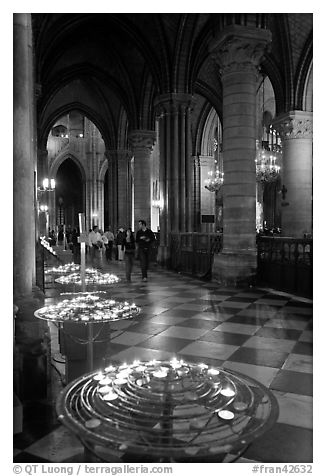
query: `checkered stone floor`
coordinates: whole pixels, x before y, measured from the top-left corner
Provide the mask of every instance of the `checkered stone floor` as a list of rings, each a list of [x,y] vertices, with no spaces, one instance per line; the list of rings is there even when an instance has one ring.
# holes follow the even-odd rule
[[[105,362],[127,362],[136,359],[169,359],[176,357],[195,362],[204,362],[240,372],[254,378],[272,390],[279,404],[280,412],[278,420],[274,427],[250,445],[242,456],[240,461],[308,463],[312,461],[312,320],[312,301],[270,290],[255,288],[238,289],[223,287],[157,268],[151,269],[147,283],[142,283],[137,263],[130,284],[124,280],[124,263],[113,262],[108,269],[123,278],[112,290],[112,297],[132,300],[142,308],[141,316],[135,321],[123,321],[112,324],[111,340]],[[14,437],[14,462],[70,462],[83,461],[82,447],[76,438],[57,423],[53,406],[46,402],[39,406],[36,401],[34,406],[38,408],[37,419],[31,417],[33,406],[24,410],[24,432]],[[56,301],[56,294],[51,287],[45,298],[45,305]]]

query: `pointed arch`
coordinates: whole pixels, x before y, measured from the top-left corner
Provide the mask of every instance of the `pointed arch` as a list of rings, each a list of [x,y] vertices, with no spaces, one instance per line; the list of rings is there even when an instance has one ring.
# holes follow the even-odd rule
[[[49,172],[49,173],[51,177],[55,177],[57,174],[59,168],[67,159],[71,159],[75,164],[78,168],[79,172],[80,171],[83,183],[86,183],[86,172],[83,165],[82,161],[79,156],[75,153],[76,152],[72,153],[69,151],[69,146],[66,146],[57,156],[53,161],[53,162],[50,167]]]
[[[310,97],[310,103],[309,107],[312,112],[312,76],[313,54],[313,36],[311,32],[305,44],[304,49],[301,55],[297,72],[296,77],[295,109],[300,110],[307,110],[307,104],[308,94]]]
[[[104,155],[105,160],[102,161],[99,172],[99,181],[104,183],[105,177],[105,175],[108,170],[108,161]]]
[[[38,141],[40,145],[46,148],[47,139],[51,129],[57,120],[62,116],[69,113],[71,110],[75,110],[86,116],[91,122],[93,122],[100,132],[105,143],[105,147],[110,149],[114,148],[114,143],[115,133],[113,125],[113,120],[107,121],[105,124],[101,115],[96,111],[89,107],[84,104],[77,102],[72,102],[66,104],[59,108],[49,115],[43,125],[43,126],[39,132]]]

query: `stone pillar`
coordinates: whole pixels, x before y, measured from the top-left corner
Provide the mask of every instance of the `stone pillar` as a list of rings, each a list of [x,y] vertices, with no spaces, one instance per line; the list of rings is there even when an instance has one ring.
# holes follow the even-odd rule
[[[88,171],[86,185],[86,226],[90,228],[94,225],[98,225],[100,229],[103,227],[104,219],[102,201],[102,195],[103,183],[99,179],[98,181],[99,173],[100,158],[101,154],[98,150],[98,140],[96,127],[93,123],[90,129],[90,139],[88,144],[89,148],[85,153],[87,160]]]
[[[111,227],[113,232],[115,233],[118,227],[118,208],[117,200],[118,178],[118,168],[117,164],[118,160],[118,156],[114,150],[106,150],[105,154],[107,158],[108,162],[108,222]]]
[[[97,207],[98,213],[98,225],[100,230],[104,231],[104,180],[97,179],[97,197],[98,203]]]
[[[282,181],[282,199],[281,203],[282,209],[282,235],[288,237],[303,238],[303,234],[312,234],[312,143],[313,127],[312,112],[292,111],[276,118],[273,124],[281,134],[283,155],[283,167],[281,171]]]
[[[107,150],[105,154],[108,160],[108,186],[109,208],[108,212],[109,223],[114,233],[121,226],[125,227],[132,226],[131,219],[131,189],[130,166],[131,153],[127,150],[121,149],[119,150]]]
[[[129,133],[129,139],[134,159],[134,230],[138,230],[138,221],[143,218],[147,223],[149,229],[151,226],[151,174],[150,159],[156,137],[156,133],[154,131],[136,130]]]
[[[255,143],[256,123],[256,97],[258,73],[258,66],[267,45],[271,40],[271,33],[267,30],[234,25],[224,29],[211,45],[211,52],[214,59],[221,68],[221,77],[223,89],[223,164],[224,170],[223,201],[223,251],[214,258],[213,274],[217,280],[226,284],[235,284],[250,281],[256,271],[256,197],[255,157],[256,151]]]
[[[194,219],[193,230],[195,232],[201,232],[201,196],[202,192],[201,187],[201,178],[200,155],[198,154],[192,157],[194,166],[194,173],[193,196],[193,215]]]
[[[169,236],[171,232],[184,232],[193,230],[193,195],[194,163],[192,155],[191,134],[191,112],[194,98],[189,94],[173,93],[162,95],[156,98],[155,103],[157,108],[159,140],[160,166],[160,188],[164,205],[160,213],[160,247],[158,259],[162,264],[168,260],[169,256],[168,246],[169,242]]]
[[[191,111],[193,102],[193,98],[190,94],[173,93],[159,96],[155,102],[157,109],[159,124],[160,158],[162,177],[160,175],[160,183],[166,181],[166,195],[167,212],[170,217],[170,221],[168,224],[168,231],[180,232],[191,231],[192,225],[193,160],[191,150]]]
[[[34,206],[36,206],[36,181],[34,177],[34,158],[33,153],[34,149],[33,142],[34,133],[33,126],[34,122],[33,118],[34,114],[32,54],[32,39],[31,14],[14,14],[13,45],[13,92],[14,108],[13,121],[14,125],[13,148],[13,194],[14,198],[13,207],[14,218],[13,241],[13,269],[14,297],[31,295],[35,266],[35,223]]]

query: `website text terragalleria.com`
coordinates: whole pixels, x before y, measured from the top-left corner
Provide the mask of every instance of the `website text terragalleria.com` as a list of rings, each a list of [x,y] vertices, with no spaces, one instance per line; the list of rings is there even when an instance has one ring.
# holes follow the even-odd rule
[[[24,473],[29,475],[46,474],[50,475],[53,474],[79,475],[88,474],[92,474],[96,475],[107,474],[114,476],[121,474],[172,474],[174,469],[170,466],[153,466],[140,464],[138,465],[133,465],[125,464],[118,466],[99,466],[84,464],[77,464],[73,466],[64,466],[60,467],[59,465],[54,466],[42,464],[28,464],[24,465],[15,465],[13,473],[17,474]],[[19,467],[20,471],[16,469]]]

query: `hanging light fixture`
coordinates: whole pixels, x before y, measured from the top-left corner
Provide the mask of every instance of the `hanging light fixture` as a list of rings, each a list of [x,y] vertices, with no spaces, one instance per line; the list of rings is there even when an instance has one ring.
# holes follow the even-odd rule
[[[282,153],[281,142],[276,130],[270,125],[266,125],[263,119],[263,127],[266,127],[266,140],[256,140],[256,156],[255,160],[256,166],[256,178],[257,182],[265,183],[268,182],[274,182],[278,179],[280,171],[280,167],[277,163],[280,154]],[[263,115],[265,115],[265,76],[262,82],[262,105]]]
[[[267,150],[263,148],[258,140],[256,142],[256,157],[255,161],[256,165],[256,178],[258,182],[273,182],[277,180],[279,176],[280,170],[280,166],[276,164],[277,158],[278,160],[277,154],[282,152],[274,152],[271,150]]]
[[[218,164],[217,166],[218,162],[215,158],[215,172],[211,170],[208,173],[209,178],[205,180],[205,188],[211,192],[218,192],[221,188],[223,184],[224,180],[224,173],[219,169]],[[213,141],[213,147],[214,155],[217,150],[219,146],[217,139],[214,136]]]
[[[218,167],[215,171],[215,177],[213,171],[209,171],[208,174],[210,176],[209,178],[205,180],[205,188],[211,192],[218,192],[221,188],[223,184],[224,180],[224,173],[219,171]]]

